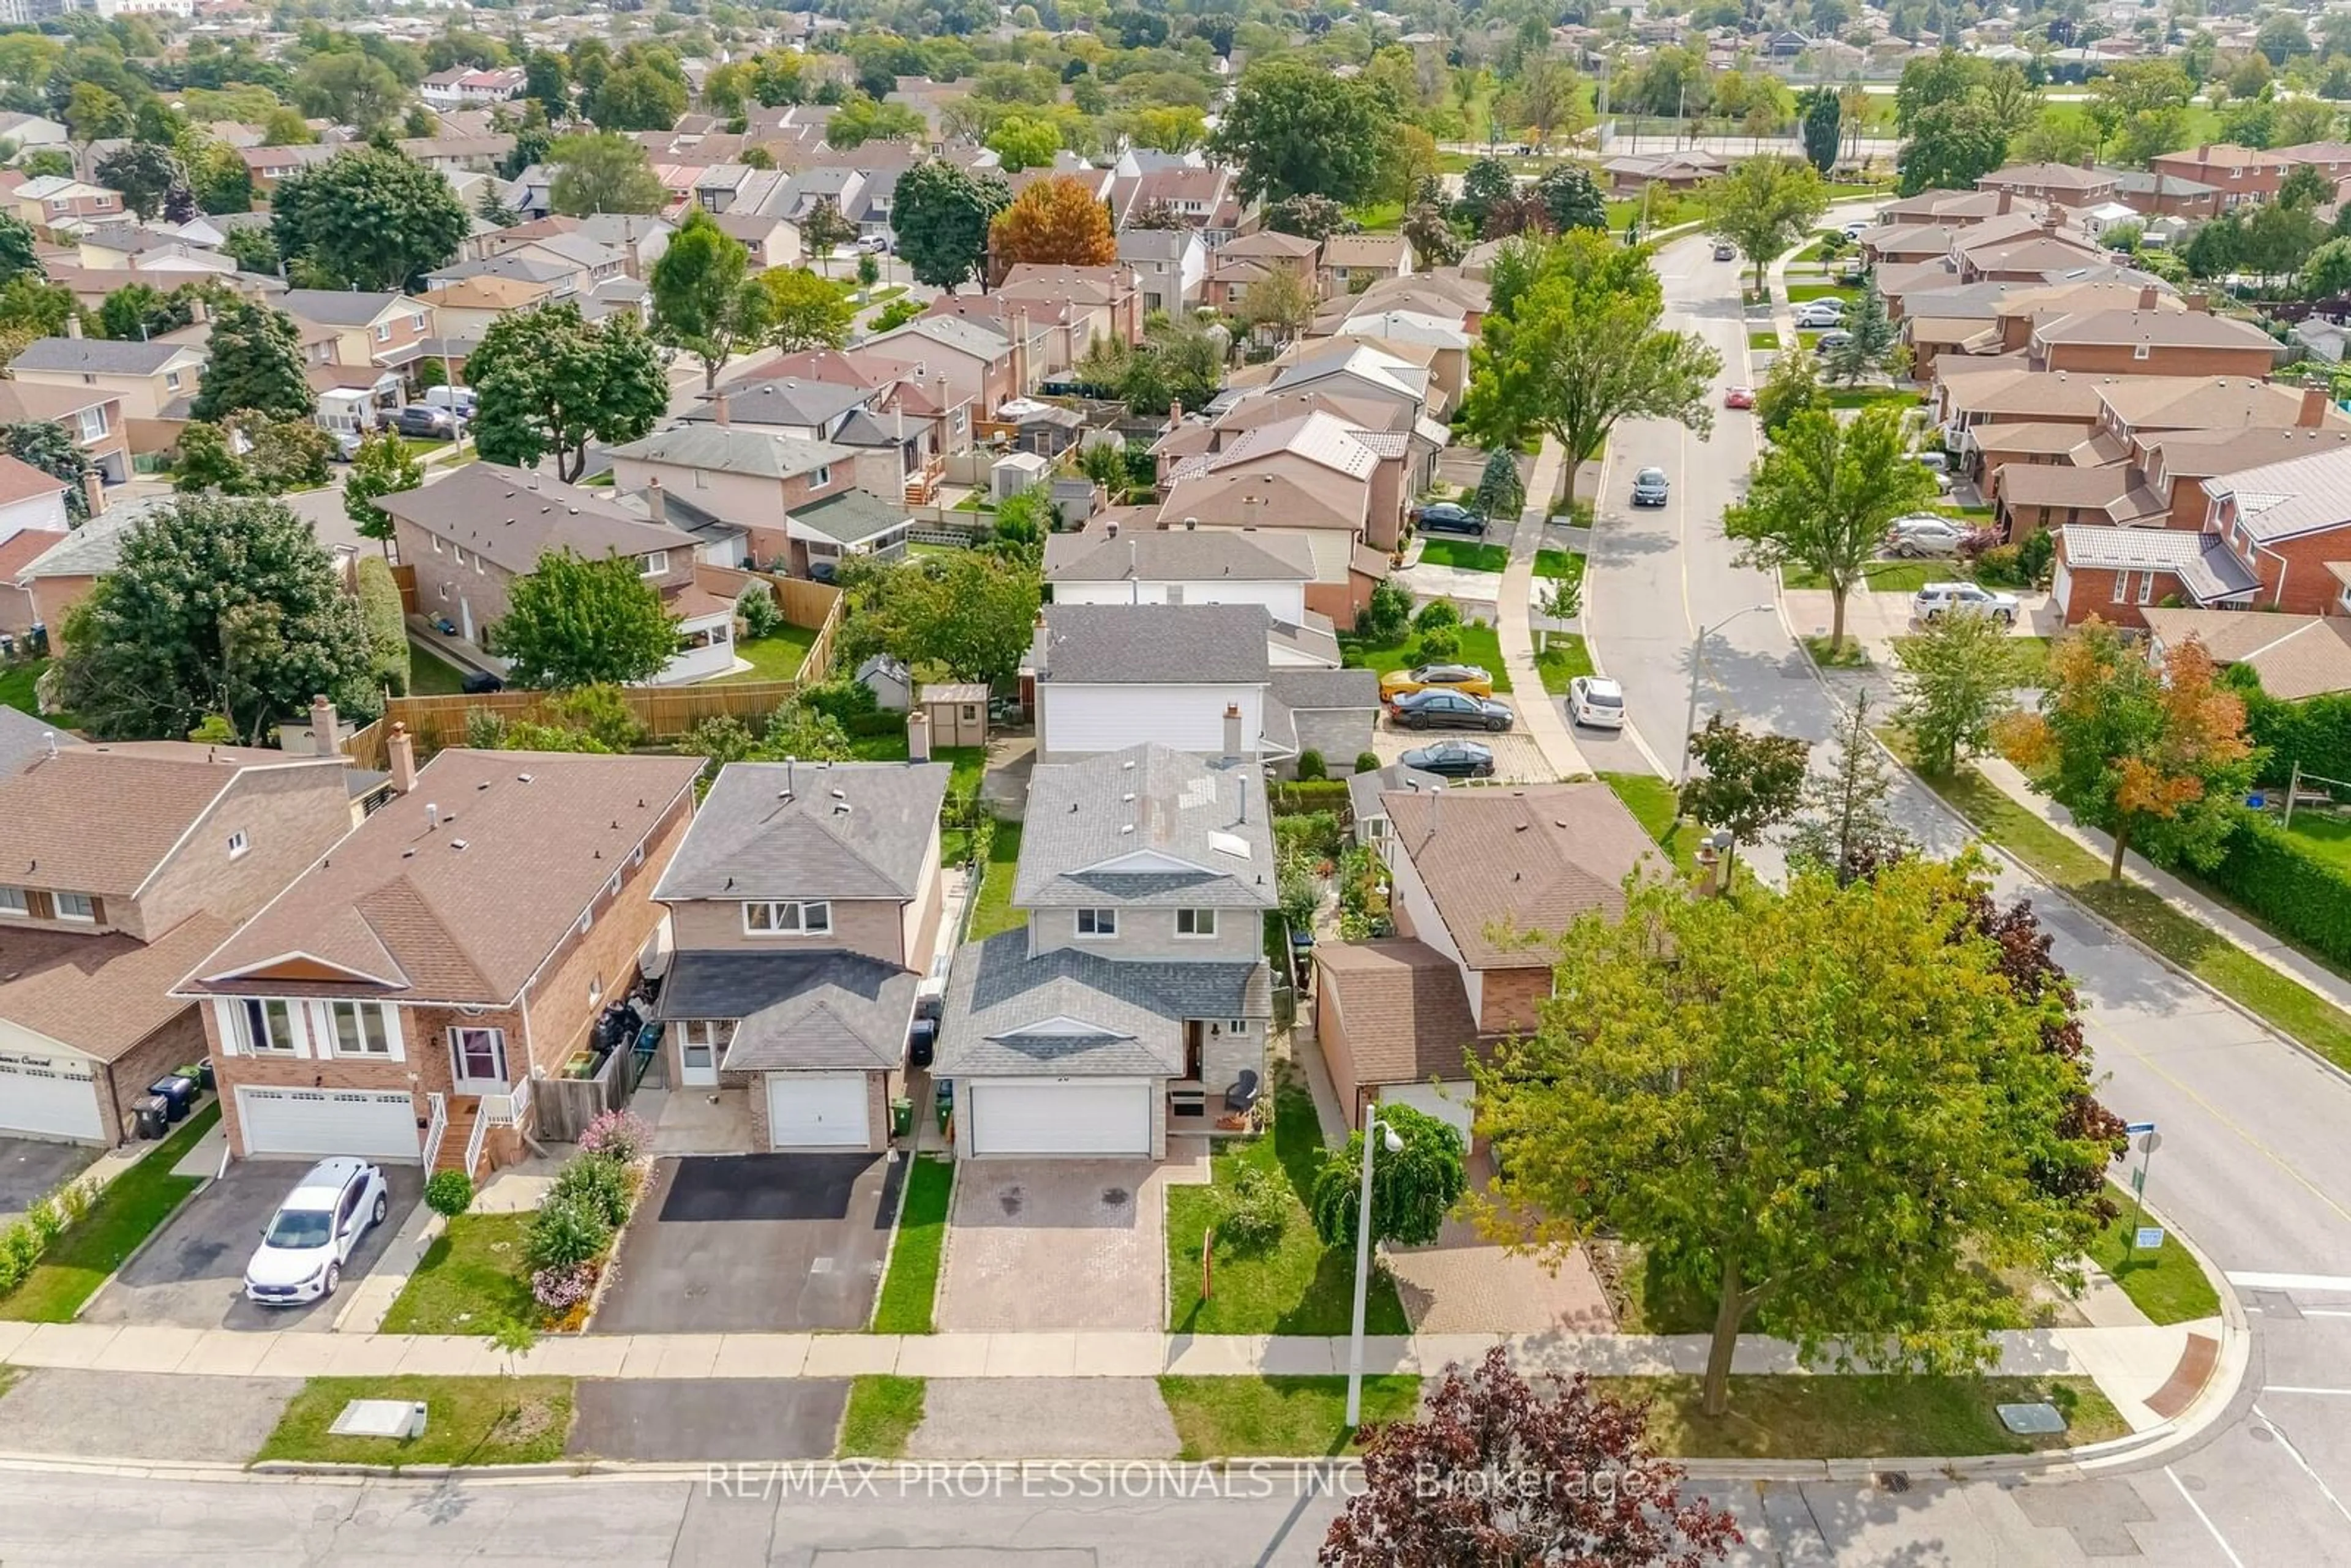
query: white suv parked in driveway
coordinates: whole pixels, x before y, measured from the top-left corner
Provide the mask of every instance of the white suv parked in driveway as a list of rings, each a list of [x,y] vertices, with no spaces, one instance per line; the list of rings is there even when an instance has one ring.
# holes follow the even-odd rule
[[[1928,583],[1918,590],[1914,598],[1914,612],[1920,621],[1932,622],[1946,613],[1988,614],[2004,624],[2013,624],[2021,605],[2015,595],[1989,590],[1970,582]]]

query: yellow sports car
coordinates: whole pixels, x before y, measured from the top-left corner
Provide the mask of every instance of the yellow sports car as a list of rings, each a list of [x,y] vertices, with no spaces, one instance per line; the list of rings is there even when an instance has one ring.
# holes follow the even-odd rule
[[[1493,695],[1492,677],[1485,668],[1459,664],[1432,664],[1407,670],[1389,672],[1381,676],[1380,687],[1383,703],[1391,702],[1397,696],[1431,688],[1449,689],[1483,698]]]

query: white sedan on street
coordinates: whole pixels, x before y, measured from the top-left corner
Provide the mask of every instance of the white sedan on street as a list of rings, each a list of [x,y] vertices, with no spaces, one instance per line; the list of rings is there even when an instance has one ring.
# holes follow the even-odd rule
[[[1567,701],[1571,719],[1575,725],[1597,728],[1622,730],[1625,723],[1625,699],[1620,684],[1614,680],[1594,676],[1578,676],[1571,680]]]

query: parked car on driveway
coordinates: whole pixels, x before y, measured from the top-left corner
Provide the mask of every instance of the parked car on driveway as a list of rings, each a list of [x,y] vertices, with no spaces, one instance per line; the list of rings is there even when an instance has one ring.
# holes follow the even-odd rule
[[[435,439],[454,439],[457,433],[457,416],[449,410],[423,404],[412,404],[402,407],[392,417],[390,427],[403,437]]]
[[[1579,676],[1571,680],[1567,701],[1569,714],[1573,724],[1593,727],[1622,730],[1625,723],[1625,701],[1621,685],[1614,680],[1594,676]]]
[[[1843,346],[1851,340],[1852,333],[1841,329],[1834,329],[1820,333],[1815,344],[1816,350],[1824,351]]]
[[[1793,321],[1800,328],[1819,328],[1838,326],[1842,323],[1844,312],[1844,301],[1834,297],[1801,302],[1793,308]]]
[[[1741,385],[1733,385],[1726,390],[1723,405],[1727,409],[1751,409],[1754,405],[1754,393],[1751,388]]]
[[[1400,759],[1405,766],[1447,778],[1489,778],[1496,772],[1492,748],[1475,741],[1447,740],[1406,751]]]
[[[247,1298],[262,1305],[296,1305],[330,1297],[339,1285],[340,1270],[368,1229],[385,1219],[389,1207],[388,1188],[381,1167],[354,1158],[338,1157],[321,1161],[304,1175],[262,1230],[262,1241],[245,1271],[244,1287]]]
[[[1452,689],[1434,688],[1399,695],[1391,706],[1395,724],[1407,728],[1467,728],[1499,732],[1510,728],[1515,719],[1511,709],[1503,704]]]
[[[1437,502],[1423,507],[1415,519],[1417,527],[1423,533],[1447,533],[1482,538],[1487,527],[1487,517],[1473,509],[1453,502]]]
[[[1631,501],[1634,507],[1662,507],[1667,504],[1669,491],[1669,483],[1664,470],[1655,467],[1645,467],[1636,473],[1632,487]]]
[[[1916,514],[1896,518],[1889,527],[1886,539],[1887,553],[1906,559],[1930,556],[1955,557],[1970,530],[1950,518],[1932,514]]]
[[[1405,670],[1391,671],[1380,676],[1381,700],[1391,703],[1403,695],[1437,687],[1463,691],[1479,698],[1493,695],[1490,673],[1482,667],[1461,664],[1430,664]]]
[[[1914,595],[1914,612],[1921,621],[1931,622],[1948,613],[1987,614],[2004,624],[2013,624],[2021,605],[2015,595],[1986,589],[1971,582],[1942,582],[1925,585]]]

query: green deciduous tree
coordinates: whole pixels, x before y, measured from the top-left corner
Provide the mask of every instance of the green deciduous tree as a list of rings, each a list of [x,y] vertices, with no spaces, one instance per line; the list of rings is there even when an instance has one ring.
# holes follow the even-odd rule
[[[1652,1276],[1717,1305],[1702,1404],[1716,1416],[1727,1409],[1731,1352],[1747,1322],[1796,1343],[1802,1357],[1949,1370],[1991,1360],[1987,1331],[2011,1321],[2004,1269],[2072,1281],[2097,1218],[2092,1204],[2047,1191],[2043,1166],[2103,1168],[2104,1147],[2059,1130],[2086,1081],[2081,1061],[2042,1048],[2041,1030],[2062,1010],[2055,998],[2025,998],[2005,983],[1998,946],[1968,931],[1984,866],[1971,856],[1953,864],[1907,859],[1843,888],[1823,873],[1798,873],[1783,895],[1758,886],[1713,901],[1654,883],[1633,891],[1622,920],[1586,915],[1566,932],[1537,1030],[1472,1061],[1480,1124],[1498,1152],[1494,1225],[1538,1214],[1538,1242],[1556,1249],[1603,1228],[1646,1249]]]
[[[893,199],[892,220],[898,250],[917,281],[935,287],[951,289],[984,274],[989,225],[1011,201],[1010,190],[1001,177],[987,172],[973,172],[944,161],[925,161],[900,176]]]
[[[1892,519],[1929,503],[1937,493],[1934,479],[1922,465],[1911,460],[1901,410],[1883,405],[1865,410],[1848,424],[1823,410],[1794,415],[1759,463],[1744,500],[1725,510],[1725,533],[1742,544],[1741,559],[1769,569],[1790,563],[1823,579],[1833,597],[1831,655],[1842,650],[1847,597],[1860,584]]]
[[[312,696],[324,694],[347,714],[364,720],[381,710],[358,602],[345,593],[308,522],[266,500],[187,497],[144,519],[124,536],[119,562],[68,616],[59,680],[64,697],[94,737],[108,739],[180,738],[212,715],[225,716],[241,742],[258,746],[279,721],[308,711]]]
[[[474,432],[477,448],[487,460],[529,468],[552,454],[559,479],[577,480],[585,466],[587,444],[592,439],[611,446],[647,434],[667,409],[669,390],[653,345],[629,317],[616,314],[593,326],[584,321],[576,307],[567,304],[504,316],[490,325],[466,368],[479,402]]]
[[[379,541],[388,562],[394,532],[392,517],[374,504],[381,497],[420,489],[424,482],[422,462],[395,432],[384,431],[364,435],[348,470],[343,493],[344,508],[360,537]]]
[[[178,160],[170,148],[150,142],[133,141],[100,159],[95,171],[98,183],[120,193],[128,208],[142,221],[152,219],[162,209],[166,193],[184,178]]]
[[[1488,156],[1474,160],[1462,175],[1461,190],[1456,203],[1456,211],[1472,232],[1483,234],[1489,217],[1496,206],[1515,195],[1516,183],[1509,165],[1498,157]]]
[[[1394,114],[1380,90],[1368,81],[1345,79],[1298,58],[1276,58],[1251,65],[1245,72],[1211,143],[1217,154],[1238,171],[1239,193],[1244,200],[1275,200],[1294,194],[1317,193],[1349,206],[1369,199],[1379,182]]]
[[[553,141],[549,150],[550,210],[558,214],[578,217],[603,214],[649,214],[660,212],[668,201],[668,192],[653,172],[647,152],[636,142],[613,131],[570,134]]]
[[[1563,233],[1579,227],[1604,231],[1607,225],[1604,199],[1588,170],[1575,164],[1556,164],[1537,180],[1534,190],[1542,204],[1553,230]]]
[[[2007,156],[2007,136],[1990,107],[1972,99],[1932,104],[1916,117],[1897,155],[1897,192],[1907,196],[1929,189],[1972,189],[1979,177],[2001,168]]]
[[[242,460],[231,444],[227,431],[221,424],[198,419],[183,425],[172,453],[173,491],[186,496],[214,492],[235,497],[248,492],[249,479]]]
[[[2159,667],[2113,628],[2094,618],[2053,646],[2039,712],[2012,715],[1994,727],[1994,741],[2042,791],[2065,807],[2078,821],[2113,836],[2110,877],[2119,881],[2126,854],[2134,846],[2160,862],[2209,866],[2217,859],[2255,770],[2255,749],[2244,733],[2244,703],[2237,694],[2216,684],[2214,662],[2193,637],[2168,646]]]
[[[272,193],[272,228],[280,256],[302,258],[329,287],[377,290],[416,287],[423,275],[451,261],[470,227],[470,215],[444,176],[394,151],[365,146],[350,149],[287,177]]]
[[[1803,109],[1802,133],[1806,158],[1823,178],[1832,172],[1840,152],[1842,137],[1842,109],[1837,92],[1823,88],[1809,90]]]
[[[649,66],[634,66],[615,70],[603,80],[589,108],[590,118],[602,130],[613,131],[667,131],[687,110],[689,94],[684,82]]]
[[[1708,235],[1736,246],[1752,268],[1755,291],[1764,289],[1764,268],[1810,230],[1826,209],[1828,194],[1821,175],[1807,162],[1776,156],[1750,158],[1701,187],[1698,193]]]
[[[800,219],[799,225],[805,253],[814,256],[827,277],[834,251],[852,242],[858,235],[858,226],[841,213],[837,201],[830,195],[819,198]]]
[[[1801,810],[1791,825],[1784,844],[1790,862],[1825,870],[1841,886],[1916,850],[1914,840],[1895,822],[1888,808],[1894,787],[1892,773],[1870,727],[1871,702],[1865,689],[1842,714],[1835,737],[1836,753],[1828,771],[1807,778]]]
[[[0,214],[0,280],[10,280],[27,274],[37,277],[44,275],[36,252],[36,236],[25,223],[12,214]]]
[[[275,419],[246,412],[235,417],[229,423],[249,444],[244,458],[246,493],[274,497],[292,490],[319,488],[331,482],[334,439],[306,414]]]
[[[1752,732],[1716,713],[1687,740],[1688,756],[1703,770],[1692,774],[1678,789],[1679,814],[1730,835],[1731,842],[1720,863],[1719,877],[1728,886],[1740,843],[1750,843],[1793,815],[1802,802],[1810,746],[1802,740],[1764,732]]]
[[[649,273],[654,337],[693,353],[704,362],[706,390],[715,390],[717,372],[733,354],[758,340],[768,326],[768,294],[748,276],[748,248],[724,232],[711,215],[697,206],[690,211]]]
[[[2015,708],[2012,691],[2020,680],[2019,660],[2006,627],[1988,615],[1946,614],[1927,622],[1917,634],[1896,642],[1896,655],[1902,671],[1901,700],[1895,716],[1910,737],[1914,764],[1924,773],[1948,777],[1962,762],[1991,748],[1995,726]]]
[[[814,349],[839,348],[845,344],[855,319],[856,309],[840,287],[801,267],[778,267],[763,272],[757,280],[766,298],[768,340],[785,353]]]
[[[232,299],[223,304],[214,320],[207,360],[190,411],[197,420],[216,422],[239,412],[251,411],[272,418],[308,418],[315,400],[302,371],[299,333],[287,314],[248,300]]]
[[[1408,1106],[1384,1102],[1376,1109],[1380,1124],[1395,1132],[1404,1146],[1398,1153],[1381,1145],[1373,1153],[1372,1236],[1374,1242],[1416,1247],[1435,1241],[1447,1214],[1466,1189],[1464,1141],[1458,1127]],[[1317,1233],[1327,1247],[1353,1252],[1356,1244],[1360,1215],[1363,1134],[1356,1132],[1343,1149],[1331,1152],[1316,1175],[1310,1207]]]
[[[564,688],[643,683],[659,674],[677,652],[677,618],[667,612],[658,589],[642,576],[637,559],[616,556],[590,560],[567,548],[542,554],[535,569],[511,584],[507,613],[495,624],[499,653],[510,661],[515,681],[528,686]]]
[[[367,55],[354,51],[317,55],[298,69],[292,84],[296,99],[305,113],[354,127],[364,135],[390,123],[399,115],[408,97],[402,82],[385,64]]]

